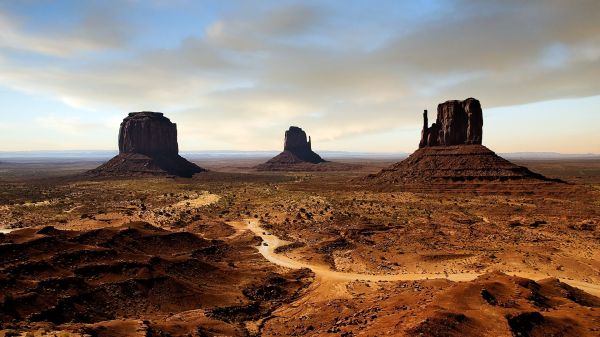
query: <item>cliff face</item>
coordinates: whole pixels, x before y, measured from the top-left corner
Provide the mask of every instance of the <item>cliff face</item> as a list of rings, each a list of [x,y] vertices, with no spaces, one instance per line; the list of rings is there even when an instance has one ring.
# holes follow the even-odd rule
[[[284,148],[284,153],[287,152],[298,158],[301,161],[308,162],[316,164],[324,161],[319,155],[312,151],[311,140],[301,128],[295,126],[291,126],[285,133]]]
[[[292,126],[285,132],[284,147],[284,151],[298,152],[307,151],[311,151],[311,141],[309,137],[307,142],[307,136],[305,132],[299,127]]]
[[[162,113],[144,111],[142,112],[131,112],[123,121],[120,126],[119,137],[119,153],[134,153],[150,155],[178,155],[177,133],[176,124],[172,123],[168,118],[164,117]]]
[[[429,126],[428,125],[427,109],[424,113],[424,124],[419,148],[431,146],[447,146],[469,144],[482,144],[482,138],[483,117],[480,103],[477,99],[469,98],[463,101],[453,100],[442,103],[438,105],[436,122]]]
[[[186,177],[190,177],[194,174],[205,170],[179,156],[178,149],[176,124],[172,122],[161,113],[144,111],[131,113],[121,122],[119,133],[119,154],[99,167],[89,172],[93,176],[126,176],[149,175],[172,175]]]

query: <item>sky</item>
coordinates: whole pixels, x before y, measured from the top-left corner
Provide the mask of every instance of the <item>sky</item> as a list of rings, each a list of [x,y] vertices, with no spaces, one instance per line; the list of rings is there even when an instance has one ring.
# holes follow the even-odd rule
[[[428,108],[432,120],[438,103],[451,99],[479,98],[484,110],[483,144],[498,152],[600,153],[600,0],[504,0],[346,1],[103,0],[0,0],[0,151],[59,150],[116,150],[119,123],[130,111],[161,111],[178,125],[179,150],[277,150],[283,147],[283,132],[291,125],[301,126],[312,137],[314,150],[377,152],[411,152],[418,146],[423,110]]]

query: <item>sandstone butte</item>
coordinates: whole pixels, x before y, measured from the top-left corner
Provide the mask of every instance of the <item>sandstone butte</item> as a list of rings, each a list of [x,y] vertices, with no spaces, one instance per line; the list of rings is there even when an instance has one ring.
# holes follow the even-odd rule
[[[428,122],[427,109],[423,115],[424,123],[419,148],[406,159],[365,178],[369,183],[384,185],[417,185],[469,183],[487,183],[491,182],[500,183],[508,182],[531,183],[549,182],[549,179],[526,168],[515,164],[501,157],[486,147],[482,145],[483,123],[483,114],[480,102],[474,98],[468,98],[462,101],[458,100],[450,100],[438,105],[436,121],[429,127]]]
[[[318,154],[313,151],[310,137],[307,138],[306,132],[300,128],[295,126],[291,126],[285,133],[284,144],[284,150],[279,154],[266,162],[255,167],[256,169],[265,171],[274,170],[292,170],[295,168],[308,168],[314,164],[326,163]]]
[[[149,175],[171,175],[183,177],[190,177],[195,174],[206,170],[190,162],[178,154],[177,126],[161,113],[157,112],[143,111],[130,113],[120,124],[118,143],[119,147],[119,154],[94,170],[89,171],[89,174],[97,176],[126,176]]]

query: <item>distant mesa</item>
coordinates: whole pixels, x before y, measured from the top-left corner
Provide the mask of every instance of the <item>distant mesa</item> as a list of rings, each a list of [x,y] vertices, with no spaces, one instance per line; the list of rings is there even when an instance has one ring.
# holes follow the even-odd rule
[[[119,136],[119,154],[101,166],[88,173],[99,176],[108,175],[171,175],[185,177],[190,177],[194,174],[205,170],[178,155],[177,130],[176,125],[161,113],[157,112],[143,111],[130,113],[120,125]]]
[[[284,149],[283,153],[289,153],[298,160],[303,162],[307,162],[317,164],[325,161],[316,153],[312,151],[311,140],[310,135],[307,141],[307,136],[305,132],[300,128],[295,126],[291,126],[285,133]]]
[[[472,97],[463,101],[455,100],[447,101],[438,105],[436,122],[429,126],[426,109],[423,116],[424,122],[419,149],[406,159],[365,178],[370,183],[385,185],[419,186],[437,184],[458,184],[500,182],[547,182],[549,179],[524,167],[516,165],[501,157],[482,145],[483,114],[480,102]]]
[[[256,166],[255,169],[262,171],[324,171],[347,170],[357,167],[355,165],[351,165],[326,161],[312,150],[312,145],[311,138],[307,136],[304,130],[296,126],[292,126],[285,132],[284,149],[281,153],[262,164]]]
[[[125,118],[121,124],[119,132],[119,153],[132,153],[145,154],[149,156],[162,155],[171,156],[178,155],[178,148],[176,124],[172,122],[161,113],[155,112],[144,111],[142,112],[132,112]]]
[[[307,138],[306,132],[299,127],[294,126],[290,126],[286,132],[285,130],[284,148],[283,152],[272,158],[266,162],[255,167],[257,170],[272,171],[292,170],[304,164],[317,164],[325,162],[318,154],[313,151],[310,137]]]

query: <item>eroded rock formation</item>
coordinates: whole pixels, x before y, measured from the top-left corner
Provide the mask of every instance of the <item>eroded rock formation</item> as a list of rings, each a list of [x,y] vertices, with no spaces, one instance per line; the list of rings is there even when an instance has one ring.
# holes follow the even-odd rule
[[[312,151],[310,135],[308,138],[305,132],[300,128],[295,126],[291,126],[285,133],[284,152],[289,152],[304,161],[315,163],[323,162],[324,161],[319,155]]]
[[[312,151],[311,140],[301,128],[292,125],[285,133],[284,148],[283,152],[272,158],[266,162],[255,167],[257,169],[263,171],[302,171],[325,170],[333,169],[334,170],[342,170],[347,169],[341,165],[335,165],[322,159],[318,154]],[[315,165],[323,163],[323,165]]]
[[[172,122],[161,113],[157,112],[141,111],[143,112],[131,112],[123,121],[120,126],[119,137],[119,153],[136,153],[150,155],[178,155],[177,133],[176,124]]]
[[[427,110],[424,111],[424,123],[421,140],[419,146],[421,148],[431,146],[445,146],[469,144],[482,144],[482,138],[483,116],[480,102],[477,99],[469,98],[463,101],[453,100],[447,101],[438,105],[436,122],[428,127],[428,121]]]
[[[205,170],[179,156],[178,149],[176,124],[172,122],[161,113],[155,112],[143,111],[130,113],[120,125],[119,136],[119,154],[106,163],[91,171],[91,175],[116,175],[120,176],[151,175],[173,175],[185,177],[190,177],[194,174]]]
[[[496,182],[536,180],[548,180],[542,176],[531,171],[524,167],[515,164],[501,157],[483,145],[428,146],[417,150],[406,159],[369,177],[385,184],[412,184],[453,183],[478,183],[494,181]]]
[[[540,183],[555,182],[531,171],[524,167],[516,165],[502,158],[486,147],[482,145],[482,134],[483,120],[480,102],[472,97],[463,101],[455,100],[447,101],[438,105],[436,122],[428,127],[428,118],[426,109],[423,115],[424,122],[419,149],[412,154],[408,158],[366,178],[367,181],[385,186],[400,185],[405,187],[414,186],[418,189],[457,183],[468,184],[479,188],[490,182],[498,183],[503,182],[517,182]]]

